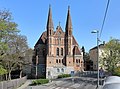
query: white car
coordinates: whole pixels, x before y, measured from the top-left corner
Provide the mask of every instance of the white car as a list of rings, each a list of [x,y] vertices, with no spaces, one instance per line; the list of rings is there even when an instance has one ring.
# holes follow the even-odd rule
[[[120,89],[120,77],[116,76],[110,76],[106,78],[103,85],[103,89]]]

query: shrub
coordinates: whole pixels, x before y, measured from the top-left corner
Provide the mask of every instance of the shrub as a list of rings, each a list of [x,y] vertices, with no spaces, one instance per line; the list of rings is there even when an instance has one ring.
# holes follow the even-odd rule
[[[116,67],[118,68],[115,68],[113,75],[120,76],[120,67]]]
[[[71,77],[71,75],[69,74],[62,74],[57,76],[59,77],[57,78],[62,78]]]
[[[33,80],[32,83],[32,85],[36,85],[45,84],[49,82],[49,80],[47,79],[36,79],[38,80]]]

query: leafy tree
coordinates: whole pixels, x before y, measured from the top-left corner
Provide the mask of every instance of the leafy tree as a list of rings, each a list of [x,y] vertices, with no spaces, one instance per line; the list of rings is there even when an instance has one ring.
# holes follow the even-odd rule
[[[114,73],[114,71],[117,66],[120,62],[120,40],[111,38],[109,42],[105,44],[104,51],[102,54],[103,58],[102,56],[103,59],[101,60],[104,62],[102,62],[105,67],[107,68],[108,72],[113,73]]]
[[[9,76],[8,77],[6,73],[6,79],[8,78],[10,81],[11,77],[11,71],[18,69],[21,70],[20,75],[21,78],[22,71],[22,67],[24,64],[28,64],[28,62],[26,62],[26,58],[27,58],[29,57],[25,55],[28,54],[25,52],[28,52],[29,48],[27,43],[27,39],[26,36],[20,35],[18,35],[19,30],[17,28],[18,25],[14,22],[13,21],[11,14],[8,10],[1,10],[0,13],[0,66],[1,64],[3,69],[2,70],[4,69],[8,71],[7,72]]]
[[[2,65],[0,65],[0,75],[3,75],[7,73],[7,70],[4,69]]]
[[[18,32],[17,25],[16,23],[12,21],[12,17],[10,12],[7,10],[0,10],[0,59],[2,59],[2,58],[5,53],[5,52],[8,48],[7,42],[8,40],[8,35],[10,35]]]
[[[24,57],[25,59],[25,54],[27,49],[28,51],[27,38],[25,36],[19,35],[14,35],[16,34],[12,35],[9,35],[9,41],[7,42],[8,46],[8,50],[6,51],[6,55],[4,57],[2,61],[3,64],[5,69],[7,70],[9,75],[8,78],[10,81],[11,77],[11,71],[18,69],[22,71],[21,68],[22,64],[26,63],[25,62]],[[23,72],[20,72],[20,78],[22,73]]]
[[[85,50],[84,46],[82,46],[83,58],[84,61],[86,59],[84,58],[85,56]]]
[[[3,65],[4,64],[1,60],[3,60],[4,56],[7,55],[6,52],[8,50],[8,46],[7,42],[8,40],[8,36],[14,34],[18,32],[17,25],[16,23],[12,21],[12,17],[10,12],[7,10],[0,10],[0,65],[0,67],[2,63],[3,68],[2,66],[1,69],[2,70],[0,73],[3,74],[8,72],[2,72],[5,71],[6,71]]]
[[[31,72],[32,62],[33,53],[33,49],[29,48],[30,49],[26,50],[25,55],[23,58],[24,62],[22,63],[21,70],[24,70],[23,71],[23,73],[28,75],[29,78],[31,76]],[[22,71],[21,71],[21,72],[22,72]]]

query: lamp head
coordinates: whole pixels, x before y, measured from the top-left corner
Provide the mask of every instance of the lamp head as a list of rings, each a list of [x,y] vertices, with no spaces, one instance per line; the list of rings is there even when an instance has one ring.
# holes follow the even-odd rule
[[[90,33],[98,33],[99,31],[98,30],[94,30]]]

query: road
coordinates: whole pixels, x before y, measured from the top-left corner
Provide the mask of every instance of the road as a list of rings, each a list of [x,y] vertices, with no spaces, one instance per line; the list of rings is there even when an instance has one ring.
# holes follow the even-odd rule
[[[96,89],[97,79],[96,78],[82,77],[73,77],[75,78],[71,78],[59,79],[55,80],[50,83],[44,85],[34,86],[29,86],[25,89]],[[101,85],[99,89],[102,89],[102,87]]]

